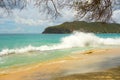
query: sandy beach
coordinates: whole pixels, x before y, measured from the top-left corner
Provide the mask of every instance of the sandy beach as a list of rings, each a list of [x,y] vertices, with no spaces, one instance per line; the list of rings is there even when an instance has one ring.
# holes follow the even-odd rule
[[[1,70],[0,68],[0,80],[91,80],[95,79],[95,80],[103,78],[101,79],[104,80],[119,80],[120,78],[120,48],[112,48],[108,49],[102,49],[90,50],[85,52],[79,53],[79,52],[65,57],[53,60],[38,64],[34,64],[21,67],[18,68],[16,67],[6,70]]]
[[[120,0],[0,0],[0,80],[120,80]]]

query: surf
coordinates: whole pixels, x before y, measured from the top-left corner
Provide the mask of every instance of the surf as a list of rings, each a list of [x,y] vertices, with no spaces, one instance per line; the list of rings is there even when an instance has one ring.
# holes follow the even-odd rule
[[[20,48],[6,49],[2,49],[0,52],[0,56],[2,56],[12,54],[18,54],[31,52],[38,51],[42,51],[57,50],[70,48],[79,47],[92,47],[107,46],[119,46],[120,44],[120,37],[116,38],[109,38],[111,37],[107,38],[104,38],[97,36],[93,33],[76,32],[75,32],[74,33],[68,36],[64,37],[60,39],[60,43],[55,44],[51,45],[46,45],[38,46],[38,47],[30,45]]]

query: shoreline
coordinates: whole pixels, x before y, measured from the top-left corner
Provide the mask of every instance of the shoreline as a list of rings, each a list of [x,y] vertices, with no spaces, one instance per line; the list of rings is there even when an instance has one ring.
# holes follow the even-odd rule
[[[35,64],[27,66],[20,68],[20,70],[19,71],[13,71],[17,69],[18,68],[14,68],[13,70],[10,71],[12,71],[14,72],[12,73],[13,72],[9,73],[6,73],[0,74],[0,80],[39,80],[37,79],[42,80],[50,80],[50,79],[62,76],[67,76],[77,74],[85,74],[93,72],[97,72],[102,71],[116,67],[119,67],[119,68],[116,69],[119,69],[120,68],[120,65],[118,64],[117,66],[117,63],[118,61],[113,64],[115,65],[113,65],[110,63],[109,62],[110,67],[108,66],[103,66],[103,61],[105,64],[107,61],[106,57],[107,58],[111,58],[110,60],[112,61],[111,59],[116,59],[116,60],[113,60],[116,61],[117,59],[117,58],[118,56],[118,60],[120,58],[120,50],[119,48],[115,48],[111,49],[112,48],[108,49],[102,49],[90,50],[80,53],[76,53],[72,55],[62,58],[61,58],[54,60],[43,63],[37,64],[37,65]],[[62,80],[60,77],[58,80]],[[99,66],[101,66],[102,64],[102,67]],[[114,56],[115,54],[116,56]],[[106,62],[104,62],[105,60]],[[96,66],[97,64],[97,68]],[[65,80],[64,78],[63,80]],[[102,68],[103,67],[105,68]]]

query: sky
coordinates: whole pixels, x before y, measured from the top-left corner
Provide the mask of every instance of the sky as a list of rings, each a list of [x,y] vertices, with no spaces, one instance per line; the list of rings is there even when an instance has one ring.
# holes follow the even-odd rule
[[[38,9],[36,8],[35,7],[33,4],[31,4],[22,10],[21,11],[17,9],[14,9],[12,14],[9,15],[9,16],[5,14],[4,13],[2,9],[0,9],[0,34],[3,33],[39,33],[43,32],[43,30],[47,27],[55,25],[58,25],[64,22],[70,22],[75,20],[74,16],[76,12],[72,10],[69,10],[66,8],[61,11],[62,16],[57,18],[57,19],[54,20],[54,19],[49,18],[49,16],[43,13],[40,13]],[[115,22],[120,23],[120,9],[116,9],[113,13],[113,16],[112,17]]]
[[[62,10],[61,11],[62,16],[61,16],[56,19],[52,19],[46,14],[43,13],[45,12],[41,13],[39,12],[38,8],[35,8],[34,4],[31,3],[31,4],[22,10],[21,11],[18,9],[14,9],[10,15],[3,14],[5,13],[3,11],[5,10],[0,9],[0,33],[39,33],[43,32],[45,28],[50,26],[62,24],[61,23],[68,21],[66,22],[70,22],[74,20],[74,17],[75,11],[66,9],[66,8]]]

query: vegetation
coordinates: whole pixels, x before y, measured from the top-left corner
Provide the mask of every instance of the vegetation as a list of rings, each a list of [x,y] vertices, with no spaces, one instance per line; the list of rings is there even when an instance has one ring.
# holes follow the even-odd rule
[[[75,18],[80,18],[80,19],[86,16],[89,16],[87,18],[89,19],[87,20],[92,20],[97,21],[106,22],[110,20],[112,13],[112,5],[116,4],[117,3],[118,5],[119,1],[120,0],[34,0],[32,1],[37,8],[39,8],[39,11],[44,13],[49,14],[53,17],[51,18],[55,17],[56,18],[57,16],[61,16],[60,13],[60,9],[66,8],[66,7],[71,9],[75,9],[73,10],[77,11],[77,15],[76,15],[77,17]],[[2,8],[7,12],[5,13],[10,13],[13,9],[17,8],[21,10],[22,9],[27,6],[30,0],[0,0],[0,8]]]
[[[46,33],[52,34],[53,33],[72,33],[74,31],[91,32],[96,33],[120,33],[120,24],[110,23],[111,24],[100,22],[95,22],[89,23],[82,21],[75,21],[73,22],[66,22],[60,25],[50,27],[46,28],[44,32],[43,31],[44,35]]]

